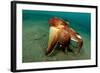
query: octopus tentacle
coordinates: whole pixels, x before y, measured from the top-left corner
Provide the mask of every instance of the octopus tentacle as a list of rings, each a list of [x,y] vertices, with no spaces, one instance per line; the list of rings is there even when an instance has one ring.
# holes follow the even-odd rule
[[[48,47],[46,51],[46,55],[48,55],[52,54],[53,51],[56,44],[58,40],[58,29],[57,29],[53,27],[50,28],[49,36]]]

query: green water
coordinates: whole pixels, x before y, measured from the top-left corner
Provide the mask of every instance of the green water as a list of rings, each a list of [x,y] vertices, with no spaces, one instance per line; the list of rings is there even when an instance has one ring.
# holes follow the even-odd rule
[[[31,62],[35,62],[52,61],[60,61],[67,60],[65,61],[70,60],[83,60],[90,59],[91,55],[91,49],[90,45],[91,39],[90,37],[91,33],[90,26],[91,28],[91,14],[89,13],[66,12],[59,12],[43,11],[26,10],[23,10],[22,13],[23,26],[21,27],[23,28],[22,31],[22,58],[23,56],[22,60],[23,60],[22,62],[26,63]],[[48,20],[53,17],[56,17],[64,19],[65,21],[69,21],[70,23],[70,27],[71,27],[77,31],[82,37],[84,42],[83,48],[81,50],[80,54],[76,55],[74,53],[70,52],[67,53],[69,54],[65,54],[61,51],[57,51],[55,50],[53,55],[49,56],[47,56],[45,55],[45,51],[47,47],[49,31],[49,27]]]

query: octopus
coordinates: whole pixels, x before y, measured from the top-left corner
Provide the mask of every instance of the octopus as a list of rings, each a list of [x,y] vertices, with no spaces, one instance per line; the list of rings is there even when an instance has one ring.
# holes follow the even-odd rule
[[[75,41],[77,43],[77,47],[78,49],[77,53],[79,53],[81,48],[82,48],[83,44],[83,40],[81,36],[78,34],[80,33],[78,33],[73,29],[69,26],[69,22],[66,22],[62,19],[55,17],[54,17],[50,19],[49,22],[50,28],[49,35],[48,46],[46,50],[46,55],[51,55],[53,53],[54,49],[58,44],[59,46],[65,54],[65,48],[67,48],[67,50],[70,50],[70,46],[69,48],[70,42],[71,40]]]

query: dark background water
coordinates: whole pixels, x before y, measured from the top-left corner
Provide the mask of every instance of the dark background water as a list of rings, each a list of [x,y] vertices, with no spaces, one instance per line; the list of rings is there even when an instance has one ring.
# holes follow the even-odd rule
[[[70,12],[64,12],[48,11],[43,11],[27,10],[23,10],[22,15],[23,15],[22,19],[23,17],[23,31],[22,29],[23,35],[23,49],[22,53],[23,51],[22,57],[23,55],[23,62],[30,62],[47,61],[52,61],[69,60],[77,60],[90,59],[91,48],[90,47],[90,43],[91,27],[90,29],[91,25],[91,14],[89,13]],[[45,56],[45,51],[47,47],[49,31],[49,27],[48,20],[54,17],[55,17],[62,18],[64,20],[69,22],[70,23],[70,27],[71,27],[79,33],[82,37],[84,41],[84,45],[79,55],[74,55],[74,54],[69,52],[69,54],[64,54],[60,51],[58,52],[54,55],[49,57]]]

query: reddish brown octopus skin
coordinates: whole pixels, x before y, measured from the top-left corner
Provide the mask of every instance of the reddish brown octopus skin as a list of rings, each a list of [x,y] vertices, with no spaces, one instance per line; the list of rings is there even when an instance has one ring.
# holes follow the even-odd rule
[[[46,51],[46,55],[50,55],[53,51],[55,46],[59,43],[60,46],[61,44],[60,48],[61,47],[63,52],[65,52],[65,48],[67,47],[69,49],[70,40],[73,40],[77,42],[77,48],[79,49],[78,52],[79,54],[81,47],[82,49],[83,43],[83,41],[79,34],[77,34],[77,32],[71,28],[69,27],[68,23],[67,23],[63,20],[56,17],[53,18],[49,20],[50,27],[52,27],[58,29],[58,32],[54,34],[57,36],[53,37],[53,41],[52,39],[50,44],[48,44],[48,47]]]

